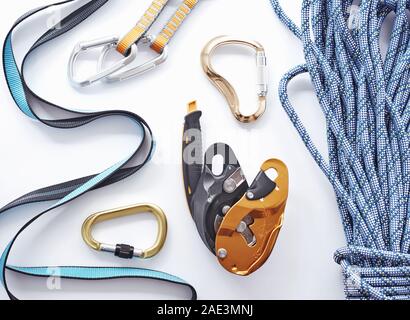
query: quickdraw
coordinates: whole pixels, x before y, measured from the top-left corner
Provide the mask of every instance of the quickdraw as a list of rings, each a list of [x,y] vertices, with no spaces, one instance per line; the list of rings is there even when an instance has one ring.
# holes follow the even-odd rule
[[[232,113],[237,120],[244,123],[248,123],[253,122],[263,115],[266,109],[266,102],[268,90],[267,79],[267,61],[265,51],[262,45],[258,42],[241,40],[227,36],[219,36],[209,41],[202,51],[201,60],[203,69],[209,79],[214,85],[225,97],[228,103]],[[229,81],[216,72],[212,66],[211,61],[212,56],[217,48],[227,45],[240,45],[250,47],[256,51],[257,79],[257,86],[258,106],[256,112],[249,116],[241,114],[240,105],[238,96],[235,90]]]
[[[111,37],[85,42],[81,42],[75,46],[69,61],[68,74],[71,82],[75,85],[84,87],[101,80],[112,82],[125,80],[136,76],[153,69],[164,62],[165,62],[168,56],[168,44],[187,17],[200,0],[183,0],[172,17],[156,37],[146,34],[158,18],[163,10],[167,5],[170,0],[154,0],[150,6],[133,29],[129,32],[121,39],[118,37]],[[84,52],[90,49],[94,49],[99,47],[103,47],[98,64],[98,73],[85,79],[78,79],[75,71],[77,58]],[[140,65],[133,66],[129,66],[136,58],[138,50],[138,45],[149,45],[152,50],[159,54],[158,56]],[[111,66],[105,67],[107,54],[114,49],[124,57],[121,60]]]
[[[234,274],[245,276],[252,273],[262,266],[269,256],[274,246],[283,222],[284,214],[288,193],[288,171],[286,165],[279,160],[273,159],[266,161],[262,166],[260,172],[250,187],[247,182],[240,165],[232,149],[227,144],[219,143],[210,146],[203,157],[202,150],[202,135],[200,121],[202,114],[197,108],[196,102],[192,102],[188,107],[189,112],[185,119],[183,142],[183,168],[185,191],[189,207],[199,233],[203,241],[210,251],[217,256],[220,263],[225,269]],[[224,160],[222,173],[218,175],[214,174],[212,160],[217,155],[222,156]],[[274,181],[269,178],[266,173],[270,168],[277,171],[277,177]]]
[[[24,231],[40,218],[58,208],[73,201],[86,193],[118,182],[134,174],[143,168],[151,158],[154,148],[154,141],[150,127],[141,117],[131,112],[119,110],[94,112],[82,112],[66,109],[49,102],[35,94],[24,80],[24,70],[28,57],[38,48],[71,30],[85,20],[105,4],[109,0],[92,0],[81,6],[63,19],[39,38],[24,56],[22,64],[18,65],[16,61],[12,43],[15,29],[32,17],[51,7],[58,8],[63,5],[78,2],[74,0],[68,0],[29,11],[13,25],[6,38],[3,50],[3,64],[6,80],[11,94],[18,107],[25,115],[50,127],[61,129],[70,129],[80,127],[110,117],[119,116],[132,121],[140,130],[141,141],[135,147],[129,156],[99,173],[40,189],[27,194],[13,201],[0,209],[0,214],[3,214],[11,209],[35,203],[50,201],[55,201],[49,208],[31,218],[15,235],[5,249],[0,259],[0,280],[10,299],[17,299],[8,286],[7,277],[8,271],[36,277],[52,277],[54,270],[58,269],[59,276],[63,278],[81,280],[99,280],[119,278],[136,279],[142,278],[169,282],[189,288],[192,294],[191,299],[197,299],[196,291],[190,284],[175,276],[157,271],[137,268],[105,267],[22,267],[9,265],[8,260],[14,245]],[[39,115],[45,110],[52,115],[58,113],[56,118],[43,118]]]

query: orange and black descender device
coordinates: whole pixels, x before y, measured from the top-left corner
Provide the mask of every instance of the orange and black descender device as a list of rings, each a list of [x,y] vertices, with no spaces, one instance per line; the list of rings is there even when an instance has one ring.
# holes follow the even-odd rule
[[[209,147],[204,156],[202,149],[202,134],[200,122],[202,112],[197,109],[196,102],[190,102],[188,110],[188,114],[185,118],[183,142],[183,169],[185,189],[189,207],[201,238],[210,251],[217,257],[221,265],[228,271],[237,275],[245,276],[249,275],[261,267],[271,254],[284,220],[284,213],[288,195],[288,171],[286,166],[282,161],[275,159],[268,160],[261,166],[261,170],[251,185],[249,186],[239,163],[233,151],[227,144],[217,143]],[[224,158],[222,173],[215,174],[213,168],[213,158],[218,155]],[[270,169],[274,169],[278,175],[274,181],[265,173]]]

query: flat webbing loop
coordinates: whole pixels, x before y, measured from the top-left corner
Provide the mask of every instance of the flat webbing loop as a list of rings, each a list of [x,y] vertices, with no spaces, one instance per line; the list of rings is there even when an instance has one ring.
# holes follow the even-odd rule
[[[178,8],[175,13],[170,19],[166,25],[162,30],[157,36],[153,42],[151,48],[158,53],[162,53],[164,49],[171,40],[180,27],[199,1],[200,0],[184,0]]]
[[[150,7],[134,28],[125,36],[121,39],[117,46],[117,50],[125,56],[133,44],[137,43],[150,28],[157,19],[164,8],[165,8],[169,0],[154,0]],[[151,49],[160,54],[164,51],[164,49],[171,40],[179,28],[200,0],[183,0],[173,15],[151,44]]]
[[[284,108],[307,148],[334,188],[348,246],[336,252],[335,261],[341,265],[345,276],[346,294],[349,299],[410,299],[410,174],[410,92],[407,87],[410,77],[410,25],[406,12],[410,2],[406,0],[362,0],[358,6],[356,1],[328,0],[302,0],[302,21],[300,29],[284,12],[278,0],[269,0],[279,19],[302,41],[306,63],[294,68],[283,77],[279,87],[279,95]],[[304,73],[309,74],[326,120],[329,155],[329,161],[320,153],[291,103],[288,94],[288,85],[291,80]],[[393,11],[395,18],[386,56],[384,58],[380,45],[381,28],[386,18]]]
[[[67,32],[82,22],[110,0],[92,0],[75,10],[56,25],[41,36],[24,56],[21,65],[17,65],[13,48],[13,35],[16,28],[36,14],[50,7],[57,7],[77,2],[79,0],[68,0],[29,11],[13,25],[4,42],[3,55],[3,66],[6,80],[11,94],[18,107],[25,115],[50,127],[61,129],[72,129],[108,118],[121,117],[126,120],[130,120],[139,130],[138,141],[127,156],[102,172],[40,189],[29,193],[11,202],[0,209],[0,214],[4,214],[11,209],[35,203],[54,201],[48,209],[36,214],[16,233],[7,246],[0,258],[0,282],[4,287],[10,299],[17,299],[8,286],[6,270],[30,276],[43,277],[57,276],[52,271],[58,269],[58,276],[62,278],[84,280],[97,280],[119,278],[146,278],[154,280],[171,282],[188,288],[192,294],[191,298],[196,300],[196,292],[193,287],[180,278],[158,271],[135,268],[75,267],[28,267],[12,266],[7,264],[14,245],[22,233],[41,217],[85,194],[90,191],[116,183],[136,173],[148,163],[154,151],[154,141],[151,130],[146,121],[136,114],[125,110],[117,110],[93,112],[83,112],[67,109],[47,101],[35,94],[24,80],[24,70],[27,60],[31,53],[44,44]],[[58,114],[58,117],[44,119],[39,114],[39,110],[47,110],[47,114]]]
[[[133,44],[137,43],[145,34],[150,28],[159,16],[170,0],[154,0],[150,6],[136,25],[136,26],[121,39],[117,46],[117,51],[124,55],[126,55],[129,50]]]

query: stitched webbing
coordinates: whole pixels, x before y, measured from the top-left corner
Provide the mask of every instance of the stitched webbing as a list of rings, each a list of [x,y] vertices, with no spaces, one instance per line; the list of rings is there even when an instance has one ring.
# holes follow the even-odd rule
[[[183,23],[191,11],[195,7],[199,0],[184,0],[175,13],[171,18],[166,25],[158,35],[152,44],[151,48],[158,53],[162,53],[165,47],[171,40],[179,28]]]
[[[150,6],[139,21],[134,28],[121,39],[117,47],[117,51],[126,56],[126,54],[133,44],[138,42],[141,38],[146,33],[156,20],[160,14],[166,6],[169,0],[154,0]]]
[[[168,0],[155,0],[148,10],[137,24],[125,37],[121,39],[117,47],[117,50],[124,55],[126,55],[131,46],[139,41],[142,37],[149,29],[158,17],[167,4]],[[179,6],[174,14],[167,23],[166,25],[156,37],[151,46],[153,50],[160,54],[162,53],[165,47],[170,41],[189,14],[199,1],[200,0],[184,0]]]

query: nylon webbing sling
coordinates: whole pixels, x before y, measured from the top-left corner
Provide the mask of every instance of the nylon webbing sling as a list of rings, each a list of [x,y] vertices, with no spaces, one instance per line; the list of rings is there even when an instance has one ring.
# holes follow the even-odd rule
[[[161,54],[190,13],[200,0],[183,0],[176,11],[152,42],[151,48],[158,53]],[[168,2],[163,0],[154,0],[153,3],[147,12],[152,12],[149,15],[146,13],[133,29],[121,39],[117,47],[117,51],[125,55],[133,44],[138,42],[154,23]]]
[[[43,277],[53,276],[52,271],[56,267],[24,267],[7,265],[7,262],[14,244],[19,237],[27,228],[44,215],[68,203],[90,191],[107,186],[122,180],[132,175],[141,169],[149,161],[154,149],[154,142],[151,130],[147,123],[140,116],[128,111],[118,110],[95,112],[80,112],[61,107],[47,101],[36,95],[25,82],[24,75],[25,64],[29,55],[39,47],[67,32],[85,20],[110,0],[91,0],[71,13],[41,36],[26,54],[19,69],[14,54],[12,40],[14,30],[29,18],[51,7],[59,7],[71,3],[77,2],[79,0],[69,0],[38,8],[27,13],[16,22],[9,32],[4,43],[3,56],[3,64],[5,75],[10,92],[16,104],[25,115],[50,127],[61,129],[70,129],[80,127],[108,117],[121,117],[131,120],[141,131],[141,140],[129,156],[100,173],[51,186],[31,192],[13,201],[0,209],[0,215],[13,208],[40,202],[55,201],[49,208],[33,217],[20,229],[7,246],[0,259],[1,275],[1,281],[10,299],[17,299],[8,286],[6,276],[7,270],[30,276]],[[58,267],[60,278],[84,280],[97,280],[121,278],[146,278],[161,281],[165,281],[184,286],[190,289],[192,293],[192,299],[196,299],[196,292],[194,288],[183,280],[172,275],[156,271],[136,268],[90,267]],[[53,118],[43,118],[38,113],[45,110],[59,110],[64,116]]]

